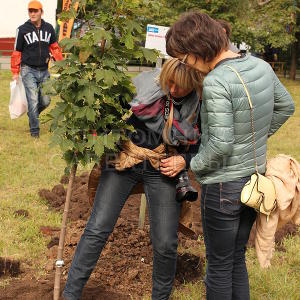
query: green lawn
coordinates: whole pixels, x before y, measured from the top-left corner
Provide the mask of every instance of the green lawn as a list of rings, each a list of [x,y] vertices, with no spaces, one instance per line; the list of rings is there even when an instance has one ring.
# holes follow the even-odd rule
[[[41,138],[35,141],[29,136],[28,117],[24,116],[16,120],[10,120],[8,111],[10,72],[6,71],[0,71],[0,159],[1,163],[0,172],[0,256],[16,258],[20,259],[36,270],[37,275],[42,274],[45,263],[45,254],[47,240],[44,239],[39,230],[41,225],[60,226],[61,215],[48,210],[46,204],[38,195],[38,189],[43,188],[51,188],[58,183],[63,172],[65,165],[60,156],[59,150],[48,147],[49,136],[47,123],[41,126]],[[266,271],[259,268],[255,255],[254,250],[250,250],[247,255],[252,296],[252,299],[300,299],[300,237],[293,237],[285,240],[286,252],[276,252],[274,258],[272,268]],[[269,157],[281,153],[290,154],[300,161],[300,111],[296,110],[295,115],[279,131],[269,142]],[[173,298],[183,300],[191,300],[203,297],[205,293],[203,283],[185,285],[180,291],[175,291]],[[282,80],[292,95],[298,108],[300,107],[300,81],[295,82]],[[30,218],[14,217],[14,212],[20,209],[28,210]],[[55,98],[50,105],[54,106]],[[79,168],[78,173],[82,172]]]
[[[28,261],[29,265],[34,259],[40,259],[41,255],[45,250],[46,241],[38,230],[41,225],[59,226],[61,221],[61,215],[47,210],[46,204],[38,197],[38,190],[43,187],[50,188],[59,181],[64,169],[64,164],[57,149],[49,149],[48,145],[49,135],[47,126],[41,125],[41,136],[40,140],[33,140],[30,136],[27,115],[23,116],[19,119],[14,120],[10,120],[8,109],[9,99],[9,83],[11,79],[11,73],[7,71],[0,71],[0,101],[1,105],[0,112],[0,162],[1,160],[0,185],[0,255],[6,257],[17,258]],[[30,217],[28,218],[14,216],[14,212],[20,209],[28,210]],[[42,271],[45,260],[39,264],[33,264]]]

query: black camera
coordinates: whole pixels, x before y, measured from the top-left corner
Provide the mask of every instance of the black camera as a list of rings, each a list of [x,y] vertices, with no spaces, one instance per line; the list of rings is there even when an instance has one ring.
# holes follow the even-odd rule
[[[188,201],[193,202],[197,200],[198,196],[198,192],[192,186],[189,179],[188,172],[189,171],[185,170],[181,172],[180,172],[177,178],[176,191],[176,201],[179,202]]]

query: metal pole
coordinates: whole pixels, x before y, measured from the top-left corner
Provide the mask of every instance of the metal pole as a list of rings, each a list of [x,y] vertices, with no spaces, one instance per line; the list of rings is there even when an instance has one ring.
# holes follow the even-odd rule
[[[146,199],[145,194],[142,194],[141,197],[140,209],[139,216],[138,228],[141,229],[145,228],[144,227],[145,220],[146,204]]]

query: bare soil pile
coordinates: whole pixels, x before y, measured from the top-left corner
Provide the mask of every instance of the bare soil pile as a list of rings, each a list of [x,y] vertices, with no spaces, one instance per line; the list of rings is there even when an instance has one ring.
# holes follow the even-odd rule
[[[141,299],[143,295],[151,293],[152,259],[152,247],[149,234],[149,224],[147,216],[144,230],[138,230],[138,222],[140,195],[132,195],[127,201],[113,232],[108,241],[85,289],[82,299],[130,299],[130,295],[135,299]],[[42,234],[51,237],[48,246],[47,257],[48,261],[45,267],[48,275],[38,280],[28,271],[24,270],[19,279],[14,279],[10,285],[3,289],[0,299],[53,299],[54,266],[57,251],[59,228],[44,227],[40,228]],[[64,266],[61,286],[63,288],[72,259],[78,242],[83,231],[91,210],[88,200],[87,188],[88,174],[84,173],[75,178],[69,216],[71,221],[68,226],[65,244],[64,256],[65,266]],[[175,285],[179,286],[185,282],[193,282],[203,278],[204,258],[185,253],[178,255],[177,270]],[[63,177],[60,184],[54,186],[52,190],[41,189],[38,195],[47,200],[50,209],[54,209],[62,212],[64,206],[66,191],[64,184],[68,183],[67,178]],[[180,249],[184,250],[192,247],[197,248],[201,242],[196,239],[191,239],[179,233]],[[194,204],[197,208],[195,213],[199,216],[200,225],[200,213],[199,204]]]

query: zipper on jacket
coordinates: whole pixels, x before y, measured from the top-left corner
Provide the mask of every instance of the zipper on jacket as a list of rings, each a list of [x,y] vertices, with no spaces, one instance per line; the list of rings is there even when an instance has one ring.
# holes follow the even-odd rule
[[[41,49],[40,34],[40,29],[37,29],[38,34],[39,46],[39,68],[41,65]]]

